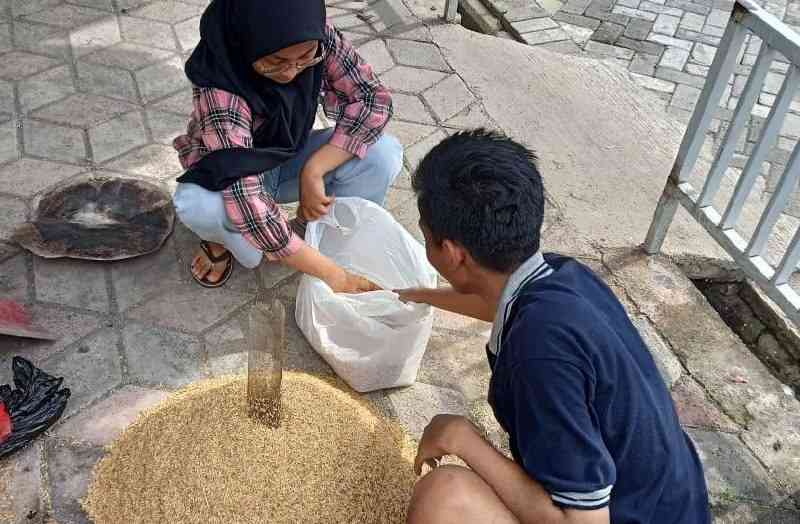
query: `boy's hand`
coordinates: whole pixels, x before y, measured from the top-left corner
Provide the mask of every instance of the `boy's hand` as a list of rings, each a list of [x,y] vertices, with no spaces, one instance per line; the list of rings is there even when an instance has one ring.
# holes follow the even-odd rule
[[[399,299],[404,303],[410,303],[408,302],[419,303],[429,303],[424,299],[424,294],[427,290],[423,288],[411,288],[407,289],[392,290],[393,292],[399,295]]]
[[[415,460],[414,469],[416,474],[420,475],[422,471],[422,466],[425,462],[434,469],[437,460],[446,455],[454,455],[463,458],[461,451],[470,445],[470,441],[475,438],[482,439],[474,425],[463,416],[441,414],[434,417],[424,431]]]

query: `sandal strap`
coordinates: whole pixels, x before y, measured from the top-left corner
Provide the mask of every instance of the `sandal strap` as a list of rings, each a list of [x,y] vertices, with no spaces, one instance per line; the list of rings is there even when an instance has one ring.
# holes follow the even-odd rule
[[[211,251],[210,246],[207,242],[203,241],[200,244],[201,249],[210,261],[214,264],[225,262],[229,262],[231,258],[230,252],[226,250],[224,254],[220,255],[214,255]]]

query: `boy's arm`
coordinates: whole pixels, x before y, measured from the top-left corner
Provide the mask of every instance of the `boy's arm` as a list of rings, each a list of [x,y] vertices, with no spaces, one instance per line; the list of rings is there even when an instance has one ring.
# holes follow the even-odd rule
[[[522,523],[609,524],[609,517],[608,507],[590,510],[581,510],[557,507],[553,502],[550,494],[520,466],[500,453],[480,435],[474,426],[466,418],[452,415],[437,415],[426,429],[421,441],[415,465],[418,475],[421,470],[422,463],[450,454],[458,456],[492,488],[505,505]]]
[[[488,322],[493,322],[495,314],[494,308],[477,295],[460,294],[451,288],[432,289],[428,288],[413,288],[415,289],[395,290],[403,302],[412,302],[428,304],[441,309]]]

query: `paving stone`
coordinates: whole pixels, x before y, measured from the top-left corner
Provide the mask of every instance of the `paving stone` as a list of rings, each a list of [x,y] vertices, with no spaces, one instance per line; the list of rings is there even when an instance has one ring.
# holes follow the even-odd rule
[[[657,62],[660,58],[657,56],[640,53],[636,53],[633,58],[628,70],[641,75],[650,76],[654,75]]]
[[[126,42],[122,42],[112,46],[92,53],[82,57],[82,60],[93,63],[119,68],[131,70],[137,70],[155,62],[164,60],[173,54],[169,51]]]
[[[563,40],[548,42],[540,44],[537,46],[554,53],[575,56],[584,56],[584,51],[578,44],[570,38],[569,33],[567,33],[567,38]]]
[[[689,429],[688,432],[694,442],[703,465],[710,497],[725,500],[735,498],[767,503],[780,502],[782,494],[774,488],[765,469],[757,462],[737,436],[729,434],[702,430]]]
[[[10,29],[10,24],[6,23],[0,23],[0,52],[4,53],[13,49],[13,44]]]
[[[97,95],[81,93],[70,96],[59,103],[48,106],[33,112],[32,116],[42,119],[68,125],[88,128],[120,115],[136,110],[137,106],[126,102],[111,99]]]
[[[174,28],[177,35],[180,46],[182,50],[187,51],[194,48],[199,43],[200,39],[199,24],[200,26],[200,17],[195,17],[175,25]]]
[[[308,373],[326,375],[333,375],[333,372],[329,365],[317,354],[307,341],[298,327],[294,319],[294,315],[287,315],[287,319],[286,342],[287,342],[285,368],[295,370],[303,371]],[[286,304],[286,311],[295,311],[296,306],[293,299]]]
[[[485,112],[480,104],[475,104],[465,109],[446,121],[445,125],[449,127],[454,127],[464,129],[472,129],[480,127],[491,129],[496,127],[496,125],[490,116]]]
[[[130,307],[140,304],[145,300],[160,294],[164,287],[180,282],[181,276],[175,254],[166,244],[162,249],[153,254],[122,261],[113,262],[111,266],[112,280],[118,307],[121,312],[127,311]]]
[[[151,322],[166,327],[186,332],[200,332],[232,313],[253,296],[229,290],[225,294],[215,293],[211,290],[203,288],[194,283],[185,282],[179,285],[163,286],[164,291],[161,295],[151,299],[129,311],[128,316],[134,319]]]
[[[26,120],[23,124],[24,147],[27,154],[38,156],[53,160],[59,160],[76,163],[85,161],[87,157],[83,134],[80,130],[33,120]]]
[[[183,88],[189,88],[189,84],[184,72],[183,62],[180,59],[176,58],[164,62],[152,65],[135,73],[135,77],[139,87],[144,102],[147,103],[164,96],[175,92]]]
[[[27,302],[28,290],[26,257],[22,256],[17,256],[0,263],[0,295],[5,299],[10,299],[22,302]]]
[[[286,280],[296,273],[295,270],[281,263],[264,261],[258,267],[256,271],[261,282],[265,290],[272,290],[281,285]]]
[[[656,19],[653,26],[653,32],[669,36],[674,36],[678,28],[681,18],[664,14],[660,14]]]
[[[416,143],[430,135],[438,129],[437,127],[406,122],[392,119],[387,126],[386,131],[390,134],[398,139],[404,147],[408,147]]]
[[[703,27],[702,32],[705,36],[706,35],[717,38],[721,38],[724,33],[724,28],[713,26],[707,24]]]
[[[697,32],[702,32],[706,21],[706,17],[705,16],[693,13],[686,13],[680,23],[680,27],[687,30]]]
[[[150,20],[144,20],[121,15],[119,19],[122,39],[128,42],[165,49],[172,50],[177,49],[177,44],[173,35],[171,26],[167,24]]]
[[[677,9],[681,9],[685,11],[702,15],[706,15],[710,13],[711,9],[707,6],[701,5],[688,0],[667,0],[666,6]]]
[[[358,52],[373,69],[376,73],[380,75],[392,68],[395,64],[394,60],[387,49],[386,44],[383,40],[373,40],[358,47]]]
[[[593,32],[593,29],[588,28],[565,23],[561,23],[561,29],[568,35],[569,39],[579,46],[583,46],[590,38]]]
[[[23,18],[26,20],[37,22],[69,29],[80,26],[85,26],[105,16],[109,16],[107,12],[90,8],[65,4],[43,10],[31,15],[27,15]]]
[[[121,368],[119,352],[117,348],[119,337],[113,329],[105,329],[54,355],[41,363],[41,367],[55,377],[65,377],[65,385],[71,389],[71,395],[64,416],[70,416],[94,400],[101,397],[121,382]]]
[[[4,123],[0,124],[0,163],[3,163],[15,160],[20,157],[20,153],[17,140],[17,132],[16,123],[13,121],[9,121]],[[0,188],[4,184],[4,180],[0,174]],[[0,172],[2,172],[2,168],[0,168]]]
[[[131,74],[127,71],[82,61],[78,61],[77,66],[79,89],[94,94],[134,102],[138,101],[138,97]]]
[[[708,75],[709,67],[696,64],[689,62],[685,68],[685,70],[688,74],[696,76],[705,77]]]
[[[640,4],[639,9],[649,12],[660,14],[665,14],[680,17],[684,14],[683,10],[671,7],[666,6],[666,5],[648,1],[645,0]]]
[[[612,12],[620,15],[624,15],[632,19],[637,19],[651,22],[656,19],[656,15],[652,13],[638,9],[634,9],[618,5],[613,8]]]
[[[794,524],[800,521],[800,512],[787,509],[777,508],[755,504],[747,502],[730,502],[711,505],[714,524]]]
[[[34,53],[41,54],[64,60],[69,56],[69,45],[66,31],[62,29],[44,25],[25,23],[17,20],[14,25],[14,43],[16,48]]]
[[[210,372],[213,376],[218,376],[243,373],[247,371],[248,350],[247,329],[248,315],[240,315],[208,333],[206,339],[208,350],[208,364]]]
[[[435,122],[433,118],[418,97],[399,93],[393,94],[393,100],[395,111],[395,117],[401,119],[419,123],[434,124]]]
[[[403,66],[398,66],[381,75],[381,79],[386,86],[393,91],[400,91],[414,93],[418,93],[428,88],[444,79],[447,75],[442,72],[423,69],[412,68]]]
[[[173,148],[165,145],[151,144],[130,152],[103,166],[106,168],[156,179],[161,179],[182,173],[183,169]]]
[[[76,5],[97,9],[109,12],[113,12],[114,8],[110,0],[69,0],[69,3]]]
[[[192,91],[187,89],[158,102],[154,104],[154,107],[177,114],[182,114],[187,116],[191,114],[193,108]]]
[[[631,76],[636,83],[644,88],[663,93],[670,93],[674,92],[676,86],[674,83],[643,75],[632,73]]]
[[[149,109],[146,113],[148,125],[153,135],[153,139],[157,142],[162,144],[171,146],[175,138],[180,135],[186,133],[188,119],[186,116]]]
[[[619,12],[612,12],[613,9],[596,7],[594,3],[585,11],[584,16],[622,25],[626,25],[630,22],[631,17],[620,12],[626,10],[626,8],[620,6],[612,8]]]
[[[79,28],[74,31],[70,34],[70,42],[76,56],[81,56],[92,52],[118,43],[121,39],[119,25],[115,17],[110,17]]]
[[[416,205],[412,200],[394,209],[392,213],[395,219],[419,242],[424,245],[424,237],[419,226],[420,215]],[[408,179],[400,180],[400,184],[405,183]],[[398,184],[396,187],[400,187]]]
[[[710,25],[722,28],[726,27],[730,16],[730,11],[718,9],[712,9],[707,17],[707,23]]]
[[[97,126],[89,130],[90,141],[93,149],[93,157],[96,162],[102,162],[119,155],[135,147],[142,145],[147,142],[141,114],[133,112],[118,117]]]
[[[130,323],[123,331],[124,352],[129,375],[136,383],[180,387],[204,377],[202,369],[203,347],[199,340],[192,336],[179,333],[155,329],[139,323]]]
[[[54,184],[79,173],[83,169],[79,167],[28,158],[24,158],[0,168],[0,192],[15,194],[23,197],[28,198]]]
[[[411,437],[419,441],[425,428],[434,416],[438,414],[453,414],[466,415],[467,409],[465,400],[460,393],[451,389],[438,387],[419,382],[409,387],[390,391],[387,395],[392,411],[404,427],[408,430]]]
[[[691,75],[687,73],[668,68],[657,67],[656,72],[656,77],[665,80],[697,88],[702,88],[705,82],[705,79],[701,77]]]
[[[693,428],[722,431],[733,433],[740,431],[739,427],[719,409],[695,380],[688,376],[684,376],[672,387],[672,396],[682,425]]]
[[[401,65],[415,66],[435,70],[449,72],[450,68],[445,61],[437,47],[433,44],[416,42],[401,40],[389,40],[387,44],[390,52],[395,58],[397,63]]]
[[[10,114],[15,112],[15,99],[13,85],[14,84],[0,80],[0,112]]]
[[[549,13],[545,10],[538,6],[526,3],[526,5],[516,6],[503,13],[503,18],[510,22],[517,22],[537,18],[547,17]],[[572,1],[570,2],[574,7],[578,4],[583,5],[583,10],[590,3],[587,1],[578,2]]]
[[[632,50],[613,46],[595,41],[588,41],[585,47],[586,52],[596,56],[615,58],[625,60],[631,60],[635,52]]]
[[[716,52],[716,48],[702,43],[697,43],[694,47],[691,55],[693,60],[702,65],[710,66],[712,62]]]
[[[556,29],[551,29],[522,34],[521,39],[529,45],[539,45],[556,42],[567,40],[569,39],[569,35],[560,28]]]
[[[599,20],[565,12],[563,11],[559,11],[551,18],[556,21],[587,28],[594,30],[602,23]]]
[[[86,444],[96,446],[106,446],[112,443],[129,425],[135,421],[141,412],[156,405],[168,397],[168,392],[134,386],[125,386],[109,396],[57,426],[56,436],[69,442]]]
[[[607,22],[603,22],[593,34],[591,40],[609,44],[614,44],[621,35],[624,30],[624,26]]]
[[[18,80],[43,70],[51,68],[59,64],[59,60],[38,55],[34,55],[23,51],[14,51],[3,55],[3,66],[0,70],[0,77],[10,80]]]
[[[664,46],[651,42],[630,39],[622,36],[615,44],[617,46],[632,50],[638,53],[642,53],[652,55],[656,57],[660,56],[664,51]]]
[[[396,208],[409,203],[413,199],[415,199],[415,195],[413,191],[395,187],[391,187],[387,193],[386,200],[384,204],[384,208],[390,211]]]
[[[24,202],[18,199],[0,195],[0,240],[8,240],[16,227],[26,220],[27,210]]]
[[[106,286],[104,266],[102,263],[68,259],[46,259],[39,257],[34,257],[34,264],[36,295],[38,300],[77,308],[88,309],[100,312],[109,312],[109,300]]]
[[[405,158],[407,164],[412,171],[416,168],[418,164],[422,159],[432,148],[443,140],[447,136],[443,131],[439,130],[420,142],[406,149]]]
[[[519,34],[521,34],[549,29],[554,29],[560,27],[551,18],[546,17],[544,18],[538,18],[515,22],[511,22],[511,27]]]
[[[679,28],[674,37],[683,40],[702,43],[716,47],[720,45],[720,38]]]
[[[72,76],[67,66],[63,66],[46,71],[26,79],[19,83],[19,98],[21,107],[24,113],[47,104],[66,97],[75,92]]]
[[[490,371],[486,357],[485,348],[488,337],[480,335],[465,339],[465,334],[445,333],[437,331],[433,335],[430,340],[423,359],[417,380],[421,382],[447,388],[461,393],[468,403],[486,398],[490,377]]]
[[[94,467],[104,455],[102,448],[96,447],[77,447],[65,446],[50,440],[47,444],[46,451],[48,467],[48,476],[54,517],[60,522],[68,522],[72,524],[90,524],[90,520],[81,507],[81,500],[87,495],[90,484]]]
[[[645,40],[653,28],[653,22],[639,19],[633,19],[625,29],[624,35],[629,38],[637,40]]]
[[[11,524],[34,523],[43,512],[44,508],[40,496],[41,490],[41,473],[40,444],[37,442],[0,462],[0,514],[7,523]]]
[[[681,71],[687,63],[689,56],[689,52],[685,50],[677,48],[667,48],[664,52],[659,63],[660,67],[670,68]]]
[[[444,121],[452,117],[470,105],[476,99],[458,75],[451,75],[446,79],[423,93],[422,96],[439,120]]]
[[[691,50],[694,43],[690,41],[686,40],[677,39],[663,34],[652,34],[648,37],[648,41],[650,41],[664,45],[668,47],[671,47],[683,49],[687,51]]]
[[[138,9],[128,12],[130,16],[149,19],[174,24],[199,15],[203,12],[204,8],[200,5],[190,4],[173,0],[168,1],[162,0],[147,5]]]

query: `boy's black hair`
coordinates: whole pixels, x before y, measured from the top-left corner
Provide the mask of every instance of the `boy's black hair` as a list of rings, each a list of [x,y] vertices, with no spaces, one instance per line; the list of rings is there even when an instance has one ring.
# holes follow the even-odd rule
[[[537,167],[535,153],[524,146],[497,132],[484,129],[476,129],[457,133],[438,144],[423,158],[412,178],[412,186],[418,197],[418,205],[423,224],[428,228],[437,244],[446,239],[460,243],[479,264],[489,269],[506,273],[513,271],[539,250],[541,229],[544,212],[544,195],[542,179]]]

